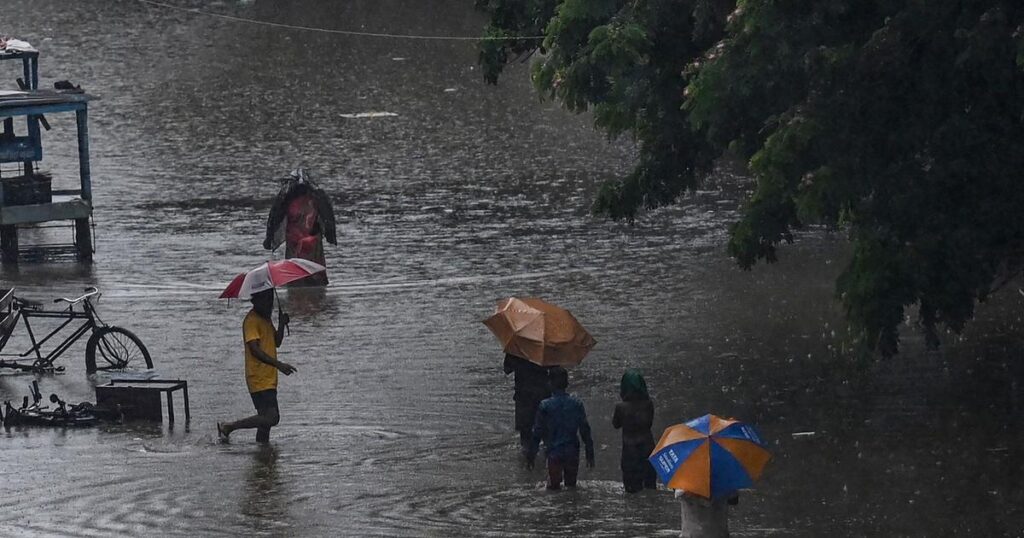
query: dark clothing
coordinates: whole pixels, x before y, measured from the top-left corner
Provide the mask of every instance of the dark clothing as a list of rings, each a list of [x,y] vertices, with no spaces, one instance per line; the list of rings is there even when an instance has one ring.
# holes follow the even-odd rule
[[[652,489],[656,488],[656,473],[648,458],[656,445],[651,430],[653,424],[654,406],[650,399],[645,398],[637,400],[620,402],[616,405],[613,417],[613,426],[617,429],[622,428],[622,445],[621,468],[623,475],[623,483],[627,492],[636,492],[646,487]]]
[[[550,396],[551,392],[548,380],[548,369],[516,356],[506,354],[503,367],[505,374],[515,373],[514,382],[514,400],[539,398],[542,400]]]
[[[617,429],[622,429],[623,444],[634,444],[648,442],[653,444],[654,440],[651,431],[653,425],[654,411],[653,403],[649,398],[635,401],[625,401],[617,403],[613,415],[613,426]]]
[[[579,464],[578,453],[573,456],[548,457],[547,462],[547,468],[549,477],[547,489],[559,489],[564,476],[565,486],[572,488],[576,487]]]
[[[621,462],[622,478],[625,490],[628,494],[638,492],[645,488],[650,489],[656,489],[656,471],[647,458],[654,449],[654,444],[645,444],[623,445]]]
[[[515,430],[519,432],[521,437],[524,441],[523,444],[524,448],[528,445],[537,411],[543,398],[535,399],[525,399],[515,400]]]
[[[544,400],[539,407],[533,429],[533,434],[527,456],[531,461],[539,449],[539,445],[543,440],[548,460],[559,458],[566,460],[579,457],[580,437],[584,442],[587,461],[594,461],[594,448],[591,431],[583,404],[579,399],[559,389],[554,391],[551,397]]]
[[[262,417],[268,417],[272,423],[270,426],[262,426],[257,429],[256,441],[260,442],[268,442],[271,426],[276,425],[279,420],[279,411],[277,399],[277,390],[272,389],[251,393],[250,395],[258,415]]]
[[[548,369],[537,365],[524,359],[512,355],[506,354],[503,367],[505,374],[514,373],[515,428],[521,435],[521,439],[528,440],[540,402],[549,397],[551,393],[548,381]]]

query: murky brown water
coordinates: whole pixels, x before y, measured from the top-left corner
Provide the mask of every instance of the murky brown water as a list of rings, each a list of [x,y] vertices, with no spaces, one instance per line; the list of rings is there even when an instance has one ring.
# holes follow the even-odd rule
[[[355,38],[240,24],[123,0],[4,0],[1,32],[27,39],[42,49],[42,83],[68,78],[103,97],[91,109],[98,254],[94,265],[30,264],[0,267],[2,283],[44,300],[96,284],[105,291],[100,312],[144,338],[162,375],[190,381],[193,421],[188,428],[111,427],[85,431],[14,430],[0,435],[0,535],[519,535],[669,536],[678,529],[678,507],[666,491],[626,497],[618,481],[619,436],[609,425],[619,377],[627,365],[644,369],[657,403],[657,429],[709,411],[744,418],[758,425],[777,456],[763,479],[734,512],[733,529],[738,536],[1018,536],[1023,527],[1020,418],[1009,379],[1021,379],[1020,296],[1000,293],[962,340],[951,340],[940,352],[926,353],[908,328],[903,356],[862,373],[829,359],[837,319],[830,284],[843,262],[842,239],[811,232],[785,251],[779,266],[741,273],[721,249],[738,199],[735,188],[712,188],[630,227],[590,218],[586,207],[598,181],[629,168],[629,149],[605,143],[585,122],[536,100],[519,65],[495,88],[481,84],[472,43]],[[332,283],[327,290],[284,293],[295,326],[281,353],[300,373],[281,381],[282,422],[266,451],[242,433],[228,446],[215,443],[214,422],[251,413],[242,375],[239,325],[247,305],[215,299],[232,274],[261,260],[262,227],[278,175],[305,162],[335,197],[342,245],[327,251]],[[543,473],[517,467],[509,382],[500,373],[501,354],[480,321],[498,298],[509,294],[542,296],[571,308],[600,342],[572,380],[587,405],[599,447],[597,469],[583,472],[580,491],[552,495],[538,489]],[[290,24],[394,33],[476,35],[482,22],[466,2],[183,2],[175,4]],[[54,118],[45,142],[45,166],[70,183],[76,170],[70,117]],[[79,346],[62,359],[69,373],[41,378],[42,388],[76,401],[93,397]],[[21,400],[31,376],[0,376],[0,398]],[[341,114],[389,111],[397,117],[350,119]]]

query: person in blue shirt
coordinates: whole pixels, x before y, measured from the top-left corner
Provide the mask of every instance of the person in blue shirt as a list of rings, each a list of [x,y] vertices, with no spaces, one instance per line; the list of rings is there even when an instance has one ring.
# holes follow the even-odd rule
[[[588,468],[593,468],[595,456],[591,431],[583,404],[577,397],[566,393],[568,386],[568,373],[564,368],[554,367],[549,370],[549,379],[553,390],[551,396],[541,402],[533,427],[531,443],[526,457],[528,466],[532,468],[541,442],[545,445],[548,473],[549,477],[547,488],[552,490],[559,489],[564,478],[565,486],[573,489],[576,485],[579,465],[580,438],[584,444]]]

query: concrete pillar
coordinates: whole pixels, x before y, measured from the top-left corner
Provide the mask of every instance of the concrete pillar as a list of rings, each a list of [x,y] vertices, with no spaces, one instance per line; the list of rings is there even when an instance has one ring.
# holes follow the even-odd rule
[[[75,241],[77,249],[77,254],[80,261],[91,261],[93,257],[93,247],[90,227],[88,218],[75,219]]]
[[[725,499],[711,501],[699,497],[688,495],[681,490],[676,490],[675,495],[681,506],[681,538],[729,538],[728,523],[728,505]]]
[[[0,226],[0,260],[6,263],[17,263],[19,246],[18,244],[17,227],[14,225],[7,225],[5,226]]]
[[[78,140],[79,163],[80,167],[81,198],[88,201],[92,200],[89,152],[88,119],[87,109],[76,110],[76,117]]]

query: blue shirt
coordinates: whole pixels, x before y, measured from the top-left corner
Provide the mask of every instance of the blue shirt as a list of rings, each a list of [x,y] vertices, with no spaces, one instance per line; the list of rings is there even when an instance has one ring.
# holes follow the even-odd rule
[[[587,461],[594,459],[594,450],[591,431],[583,404],[577,397],[567,394],[564,390],[556,389],[550,397],[542,401],[537,412],[533,429],[529,455],[531,460],[537,453],[541,441],[543,441],[548,458],[554,457],[578,457],[581,437],[585,446]]]

